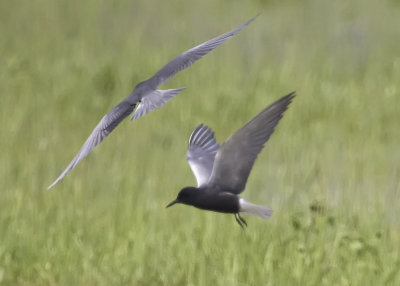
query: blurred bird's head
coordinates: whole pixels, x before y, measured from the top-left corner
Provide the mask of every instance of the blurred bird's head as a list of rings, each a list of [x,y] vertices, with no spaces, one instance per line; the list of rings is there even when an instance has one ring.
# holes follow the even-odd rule
[[[194,187],[185,187],[179,192],[177,198],[173,201],[167,205],[167,208],[177,203],[188,204],[186,205],[191,205],[194,199],[198,196],[199,192],[198,188]]]

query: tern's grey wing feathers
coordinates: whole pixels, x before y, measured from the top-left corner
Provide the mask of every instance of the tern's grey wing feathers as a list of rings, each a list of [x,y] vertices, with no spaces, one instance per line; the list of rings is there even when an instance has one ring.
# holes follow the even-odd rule
[[[245,27],[253,21],[258,15],[233,30],[201,44],[181,54],[168,63],[162,68],[149,80],[149,84],[150,84],[155,88],[160,85],[167,82],[171,78],[180,71],[189,67],[196,61],[223,43]]]
[[[136,104],[137,103],[132,104],[124,100],[119,104],[113,108],[110,112],[105,115],[94,129],[88,138],[82,146],[80,150],[68,166],[61,174],[48,188],[49,189],[59,182],[67,173],[71,170],[99,144],[104,138],[108,136],[117,125],[126,117],[132,112]]]
[[[195,176],[197,181],[198,187],[207,184],[212,171],[215,155],[219,149],[219,145],[215,140],[213,131],[208,127],[201,124],[193,131],[191,135],[189,140],[189,144],[187,152],[187,160]]]
[[[233,193],[238,194],[244,190],[250,172],[259,152],[260,152],[274,130],[279,121],[283,116],[283,114],[294,97],[296,93],[290,93],[272,104],[263,110],[229,138],[221,147],[216,155],[213,170],[209,182],[209,186],[213,186],[216,188],[210,188],[217,190],[229,190]]]
[[[135,111],[131,119],[136,119],[152,111],[161,107],[165,104],[171,99],[175,96],[181,91],[185,89],[186,88],[179,88],[177,89],[159,90],[155,90],[152,92],[143,97],[138,107]]]

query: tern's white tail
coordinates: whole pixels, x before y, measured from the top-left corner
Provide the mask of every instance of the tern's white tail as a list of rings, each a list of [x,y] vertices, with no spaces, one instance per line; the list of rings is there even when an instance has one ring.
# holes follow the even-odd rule
[[[240,197],[239,202],[239,212],[243,214],[257,216],[265,219],[269,218],[272,214],[273,211],[269,207],[257,205],[251,203],[247,201]]]

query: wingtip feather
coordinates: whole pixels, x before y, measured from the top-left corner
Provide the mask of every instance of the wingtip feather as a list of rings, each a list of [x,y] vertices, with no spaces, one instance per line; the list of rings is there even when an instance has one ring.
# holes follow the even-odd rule
[[[49,190],[58,183],[61,179],[59,178],[57,178],[52,184],[47,187],[47,190]]]

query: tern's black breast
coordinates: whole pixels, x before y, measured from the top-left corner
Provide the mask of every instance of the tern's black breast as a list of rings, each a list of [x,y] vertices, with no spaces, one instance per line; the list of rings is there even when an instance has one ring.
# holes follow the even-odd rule
[[[239,213],[239,198],[235,195],[231,193],[225,192],[218,193],[214,192],[204,191],[198,191],[203,193],[196,198],[196,199],[192,201],[192,205],[198,208],[217,212],[230,213]]]

